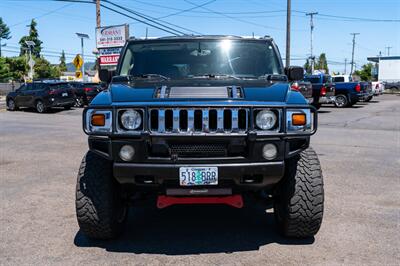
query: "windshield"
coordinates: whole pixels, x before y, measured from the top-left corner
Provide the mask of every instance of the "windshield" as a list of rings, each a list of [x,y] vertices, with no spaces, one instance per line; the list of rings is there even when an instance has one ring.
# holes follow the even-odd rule
[[[204,40],[176,41],[133,43],[128,46],[120,71],[120,75],[124,76],[129,75],[138,76],[148,74],[159,74],[174,79],[188,78],[207,75],[228,75],[238,77],[246,77],[253,78],[269,74],[283,74],[283,71],[280,59],[270,41],[266,40],[262,42],[235,40]]]

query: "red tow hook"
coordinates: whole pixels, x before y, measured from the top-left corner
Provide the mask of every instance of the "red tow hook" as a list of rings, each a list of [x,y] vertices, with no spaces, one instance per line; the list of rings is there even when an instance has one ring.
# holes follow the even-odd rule
[[[222,196],[218,197],[217,196],[211,197],[176,197],[160,195],[157,200],[157,207],[160,209],[168,207],[173,205],[180,204],[223,204],[231,206],[237,208],[243,208],[243,200],[241,195]]]

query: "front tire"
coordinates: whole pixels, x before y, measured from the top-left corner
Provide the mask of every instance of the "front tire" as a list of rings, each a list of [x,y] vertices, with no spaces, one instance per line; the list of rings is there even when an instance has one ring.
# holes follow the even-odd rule
[[[323,216],[324,200],[323,178],[319,160],[316,153],[312,148],[308,148],[295,158],[289,159],[286,163],[286,168],[285,175],[277,190],[274,205],[274,211],[276,220],[283,235],[287,237],[305,238],[314,236],[318,231],[321,225]]]
[[[348,99],[346,95],[340,94],[335,97],[335,101],[334,103],[336,107],[341,108],[347,107],[349,104],[349,103]]]
[[[82,160],[78,175],[76,190],[76,213],[79,226],[84,235],[92,239],[109,239],[117,237],[122,231],[127,215],[127,206],[121,196],[120,186],[112,175],[112,166],[111,162],[90,151],[89,151]]]

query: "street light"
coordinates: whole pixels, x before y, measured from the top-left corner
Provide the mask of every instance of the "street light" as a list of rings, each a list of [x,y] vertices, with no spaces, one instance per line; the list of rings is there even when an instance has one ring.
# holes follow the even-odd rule
[[[33,80],[34,72],[34,68],[33,70],[34,64],[35,64],[33,59],[32,58],[32,49],[35,45],[35,42],[33,41],[26,40],[25,43],[28,47],[29,53],[29,59],[28,63],[30,67],[30,70],[28,75],[31,80]]]
[[[89,39],[89,35],[88,34],[80,33],[76,33],[77,37],[81,39],[81,52],[83,64],[82,65],[82,76],[84,82],[85,80],[85,73],[84,62],[85,64],[84,55],[84,41],[82,40],[87,39]]]

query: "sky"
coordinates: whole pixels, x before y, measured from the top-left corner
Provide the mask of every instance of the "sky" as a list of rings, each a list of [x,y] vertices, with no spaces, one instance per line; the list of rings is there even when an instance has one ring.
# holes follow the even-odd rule
[[[319,12],[314,18],[314,55],[326,53],[330,70],[344,72],[345,60],[351,61],[352,43],[352,32],[361,33],[356,36],[355,57],[356,68],[359,68],[367,62],[367,57],[379,55],[380,50],[384,56],[388,53],[385,47],[390,46],[390,55],[400,55],[400,0],[292,0],[291,65],[303,65],[310,52],[310,17],[305,15],[305,12]],[[204,34],[217,34],[247,36],[255,35],[260,36],[269,35],[274,39],[280,49],[283,58],[285,55],[286,21],[286,0],[109,0],[154,18],[166,17],[161,20]],[[80,41],[74,33],[78,32],[87,33],[91,38],[85,42],[86,61],[93,61],[94,57],[92,52],[95,47],[95,37],[96,17],[94,4],[59,2],[48,0],[0,0],[0,18],[10,27],[12,38],[1,43],[7,45],[1,48],[5,56],[16,56],[19,50],[18,43],[21,37],[28,34],[28,25],[32,17],[36,19],[45,57],[52,63],[58,63],[61,50],[65,50],[68,62],[71,62],[75,54],[80,53]],[[148,27],[148,36],[167,36],[171,34],[152,28],[121,15],[101,8],[101,26],[115,25],[129,23],[130,36],[143,37]],[[398,20],[394,22],[383,22],[375,20]],[[349,17],[340,19],[336,16]],[[350,67],[347,63],[347,72]]]

